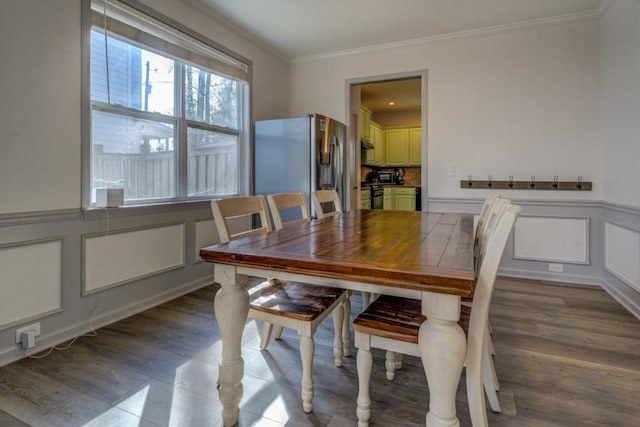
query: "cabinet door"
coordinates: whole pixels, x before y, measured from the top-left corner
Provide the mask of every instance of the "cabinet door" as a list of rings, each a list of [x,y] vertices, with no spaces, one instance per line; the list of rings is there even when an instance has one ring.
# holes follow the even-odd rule
[[[362,161],[364,164],[378,166],[382,165],[381,157],[380,152],[384,150],[384,139],[383,137],[384,133],[382,129],[375,123],[371,122],[370,129],[369,141],[374,145],[374,148],[364,150],[364,157]]]
[[[383,129],[379,127],[371,127],[374,134],[375,143],[375,147],[373,155],[374,157],[374,161],[376,165],[384,165],[386,162],[386,144],[385,133]]]
[[[394,208],[394,196],[393,191],[394,189],[390,187],[385,187],[384,189],[383,202],[383,209],[386,210],[393,210]]]
[[[371,112],[367,109],[365,107],[361,107],[360,112],[360,121],[359,126],[361,140],[362,139],[370,140],[370,122]]]
[[[371,207],[371,198],[368,196],[363,196],[361,197],[361,201],[360,208],[363,209],[370,209]]]
[[[411,166],[421,166],[421,156],[422,142],[421,138],[422,134],[420,126],[416,128],[409,128],[409,137],[408,135],[409,142],[408,155],[409,159],[408,164]]]
[[[416,211],[416,193],[415,188],[395,188],[394,195],[394,204],[395,210],[410,211]]]
[[[408,129],[405,128],[401,129],[390,129],[386,130],[386,165],[391,166],[406,166],[408,163]]]
[[[395,200],[395,210],[404,211],[415,211],[416,207],[415,194],[411,195],[408,195],[396,195]]]

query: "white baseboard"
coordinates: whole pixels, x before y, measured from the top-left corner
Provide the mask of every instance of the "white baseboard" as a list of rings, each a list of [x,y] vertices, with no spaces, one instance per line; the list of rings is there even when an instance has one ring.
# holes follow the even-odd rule
[[[185,284],[167,291],[119,308],[99,314],[93,322],[93,329],[95,330],[151,308],[196,290],[214,283],[214,279],[213,274],[207,276]],[[71,325],[66,328],[38,337],[37,341],[37,345],[28,352],[23,351],[17,344],[7,349],[0,350],[0,367],[45,350],[91,331],[90,321],[83,321]]]
[[[633,315],[640,320],[640,293],[629,287],[629,292],[625,292],[618,286],[604,278],[602,280],[602,287],[608,294],[629,311]]]
[[[598,277],[579,275],[565,274],[521,269],[507,268],[501,268],[498,273],[498,275],[508,277],[548,281],[562,283],[596,286],[601,287],[602,285],[602,278]]]

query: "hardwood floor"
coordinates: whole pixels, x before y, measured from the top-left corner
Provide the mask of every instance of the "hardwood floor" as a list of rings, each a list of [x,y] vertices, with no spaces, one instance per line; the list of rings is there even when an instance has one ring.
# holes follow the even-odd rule
[[[82,337],[66,351],[55,351],[41,359],[26,359],[0,368],[0,427],[47,426],[193,426],[220,426],[220,408],[216,388],[221,343],[213,314],[214,285],[200,290],[101,329],[96,337]],[[600,289],[499,278],[490,316],[496,353],[495,362],[502,388],[499,395],[503,413],[488,413],[490,426],[638,426],[640,418],[640,322]],[[303,413],[299,389],[301,373],[296,332],[286,330],[281,341],[271,342],[267,351],[259,352],[258,324],[250,320],[243,336],[243,357],[245,361],[244,393],[239,426],[356,426],[355,401],[357,390],[355,357],[346,358],[342,369],[333,366],[332,345],[333,324],[329,317],[316,334],[314,414]],[[404,365],[392,383],[384,378],[384,353],[374,350],[374,367],[371,384],[372,426],[424,426],[427,386],[420,359],[405,356]],[[469,426],[464,376],[458,390],[457,408],[461,426]],[[354,317],[361,305],[358,292],[352,297]]]

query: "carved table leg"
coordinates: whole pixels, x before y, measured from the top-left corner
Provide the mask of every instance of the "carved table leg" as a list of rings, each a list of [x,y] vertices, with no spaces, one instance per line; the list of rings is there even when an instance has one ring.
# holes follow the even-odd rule
[[[422,312],[427,316],[427,321],[420,327],[419,336],[419,347],[428,383],[430,399],[426,422],[427,427],[459,427],[459,421],[456,415],[456,394],[464,363],[466,352],[466,342],[465,335],[461,327],[457,324],[460,314],[460,297],[443,294],[423,292]]]
[[[241,340],[249,309],[249,295],[244,286],[247,276],[237,275],[235,267],[215,263],[215,280],[221,284],[221,288],[216,294],[214,304],[214,310],[222,341],[222,357],[219,367],[219,398],[223,406],[222,413],[224,426],[233,426],[237,424],[239,413],[239,402],[243,394],[242,382],[244,362],[241,356]]]

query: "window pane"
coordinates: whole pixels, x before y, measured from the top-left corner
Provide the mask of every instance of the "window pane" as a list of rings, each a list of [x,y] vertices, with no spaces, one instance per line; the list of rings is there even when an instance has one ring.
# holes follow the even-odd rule
[[[188,196],[206,196],[230,194],[236,194],[238,190],[238,136],[223,134],[189,127],[188,132]]]
[[[170,115],[174,115],[174,90],[175,62],[171,59],[162,56],[110,36],[107,36],[109,64],[108,71],[106,66],[105,45],[105,37],[102,30],[91,30],[91,99],[114,105],[120,105],[131,108]],[[109,77],[109,85],[107,85],[107,70]]]
[[[175,197],[175,150],[174,143],[175,127],[173,123],[146,120],[115,114],[97,111],[92,112],[92,162],[91,166],[92,176],[92,203],[95,203],[95,188],[124,188],[124,197],[126,201]]]
[[[187,119],[238,130],[238,82],[209,72],[190,65],[185,65],[185,114]]]

